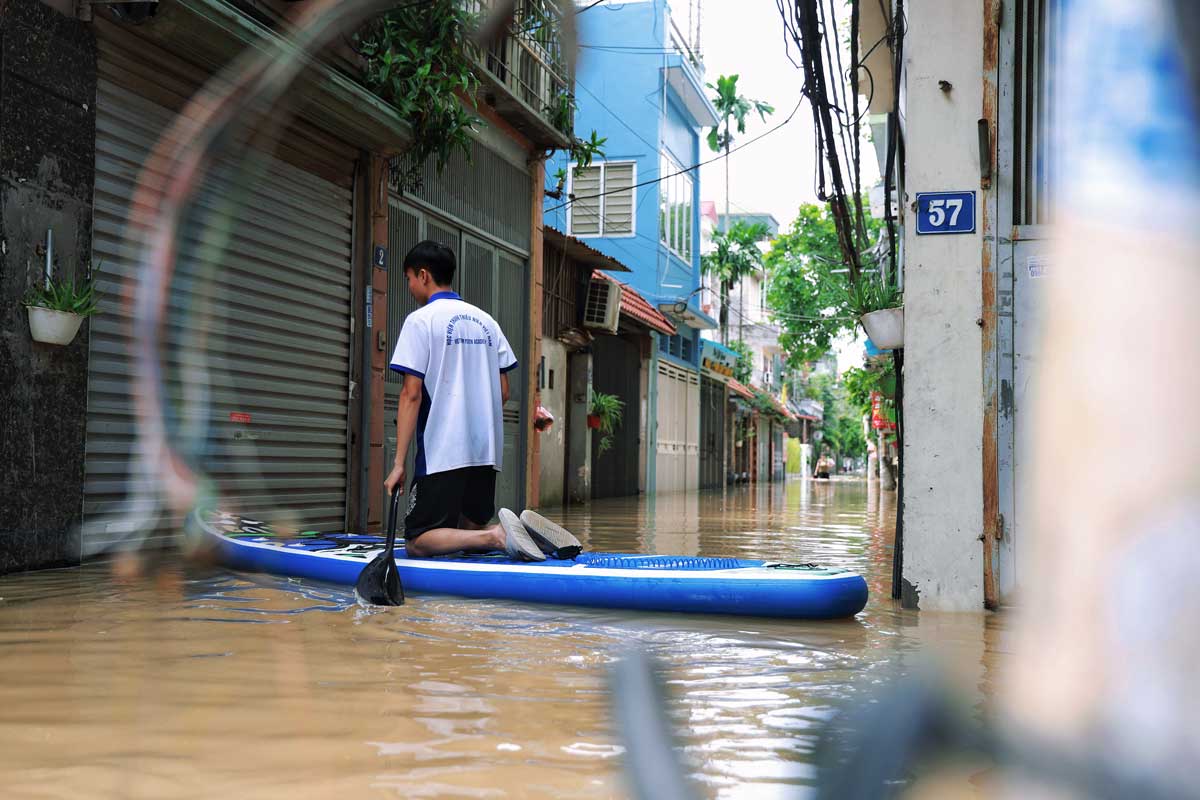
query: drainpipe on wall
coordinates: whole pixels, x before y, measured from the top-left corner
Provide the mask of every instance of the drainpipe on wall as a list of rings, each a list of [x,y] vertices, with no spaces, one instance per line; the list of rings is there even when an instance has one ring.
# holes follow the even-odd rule
[[[524,504],[527,509],[539,505],[540,480],[540,439],[533,430],[532,425],[540,399],[537,371],[533,366],[541,361],[544,239],[543,230],[543,219],[545,163],[542,159],[531,164],[531,201],[532,205],[529,267],[530,271],[530,319],[528,337],[528,364],[522,365],[527,381],[524,441],[528,441],[525,478]]]
[[[648,395],[646,473],[646,496],[654,496],[657,492],[656,460],[658,423],[657,416],[658,363],[659,353],[657,338],[660,334],[656,334],[652,342],[649,364],[648,381]]]

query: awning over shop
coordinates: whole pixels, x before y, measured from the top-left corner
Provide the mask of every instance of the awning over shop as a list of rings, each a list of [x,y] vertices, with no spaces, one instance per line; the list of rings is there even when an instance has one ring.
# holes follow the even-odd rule
[[[621,262],[593,248],[578,238],[566,234],[550,226],[543,227],[544,239],[563,251],[570,258],[585,266],[590,267],[595,270],[604,270],[616,272],[631,272],[629,268]]]
[[[780,400],[769,393],[765,390],[751,385],[751,390],[762,401],[764,401],[785,420],[795,419],[792,413]]]
[[[653,307],[645,298],[629,285],[618,281],[613,277],[597,270],[593,273],[593,277],[604,279],[622,285],[621,300],[621,314],[645,325],[661,333],[668,335],[674,335],[677,331],[674,325]]]
[[[160,4],[153,23],[136,27],[137,34],[193,62],[216,69],[226,67],[247,48],[302,60],[307,65],[288,92],[289,98],[301,98],[298,110],[305,118],[350,143],[387,154],[402,152],[412,144],[413,129],[395,108],[358,83],[300,52],[294,44],[222,0],[177,0]]]
[[[736,380],[731,378],[728,382],[728,386],[731,391],[736,394],[747,400],[752,400],[754,396],[750,389]]]
[[[819,400],[811,398],[803,398],[797,402],[798,410],[798,416],[815,421],[822,421],[824,412],[823,405]]]

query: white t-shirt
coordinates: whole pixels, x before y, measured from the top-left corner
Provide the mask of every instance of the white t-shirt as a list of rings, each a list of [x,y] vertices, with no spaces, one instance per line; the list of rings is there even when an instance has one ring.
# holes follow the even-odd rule
[[[434,293],[427,304],[406,317],[390,365],[393,370],[422,378],[423,392],[415,434],[417,450],[414,477],[472,466],[492,465],[498,472],[502,467],[503,429],[500,373],[517,368],[517,362],[501,329],[491,315],[464,301],[452,291]]]

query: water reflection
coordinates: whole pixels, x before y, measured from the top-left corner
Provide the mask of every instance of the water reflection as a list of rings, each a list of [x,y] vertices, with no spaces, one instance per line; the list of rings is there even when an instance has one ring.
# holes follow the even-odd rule
[[[629,641],[637,641],[669,666],[673,696],[671,715],[696,778],[711,796],[803,795],[813,776],[812,753],[820,724],[838,707],[913,666],[935,645],[959,665],[959,675],[981,701],[988,695],[1001,655],[996,620],[973,615],[951,617],[900,611],[889,598],[894,495],[860,483],[792,483],[713,493],[610,500],[562,512],[567,524],[593,549],[815,561],[866,574],[873,597],[858,619],[830,623],[646,614],[419,596],[400,609],[373,612],[356,606],[348,589],[189,566],[167,568],[150,579],[119,582],[102,563],[75,570],[0,578],[0,768],[8,796],[212,797],[328,796],[340,791],[379,796],[619,796],[619,744],[612,735],[604,667]]]

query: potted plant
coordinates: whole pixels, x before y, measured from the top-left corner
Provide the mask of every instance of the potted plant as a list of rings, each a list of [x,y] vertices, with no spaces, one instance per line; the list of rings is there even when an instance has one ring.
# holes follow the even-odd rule
[[[593,392],[591,401],[589,419],[589,427],[599,429],[601,436],[598,446],[598,454],[602,454],[612,447],[612,434],[622,421],[624,402],[616,396],[599,392]],[[598,424],[592,425],[592,417],[596,418]]]
[[[901,293],[894,287],[865,277],[849,287],[849,304],[859,319],[868,337],[878,348],[886,350],[903,348],[904,323],[903,310]]]
[[[34,341],[58,345],[66,345],[72,341],[85,318],[97,312],[97,299],[93,280],[89,280],[80,285],[74,281],[56,280],[48,277],[44,286],[31,288],[24,302],[27,309],[31,333]]]

